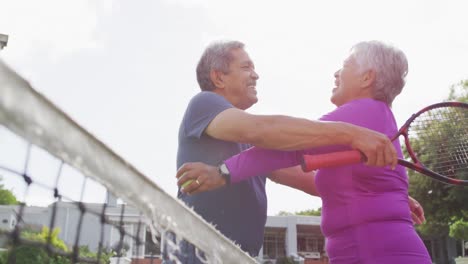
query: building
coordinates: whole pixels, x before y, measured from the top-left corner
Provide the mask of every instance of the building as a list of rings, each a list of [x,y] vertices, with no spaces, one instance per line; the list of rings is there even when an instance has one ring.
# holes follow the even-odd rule
[[[150,230],[146,224],[143,216],[135,209],[129,206],[124,206],[124,215],[121,219],[122,205],[106,206],[105,216],[106,220],[114,225],[102,225],[100,215],[103,208],[103,204],[94,204],[90,203],[84,204],[85,212],[82,216],[80,208],[75,203],[63,202],[57,202],[45,207],[28,206],[24,208],[22,224],[30,229],[40,231],[43,226],[51,226],[52,213],[55,206],[55,221],[52,226],[60,229],[59,238],[64,241],[70,249],[74,244],[79,231],[79,244],[88,246],[90,250],[96,252],[102,237],[103,247],[107,249],[113,249],[115,250],[121,240],[123,241],[124,257],[143,259],[160,254],[158,246],[153,242]],[[0,206],[0,228],[4,230],[11,231],[15,227],[20,206]],[[119,227],[122,220],[122,228],[126,233],[134,237],[122,236]],[[137,234],[143,245],[137,248],[135,238]],[[6,243],[6,238],[2,236],[2,244]],[[79,224],[81,220],[81,227]]]
[[[265,230],[264,243],[259,255],[262,256],[262,261],[267,262],[274,263],[275,260],[290,256],[299,261],[308,264],[317,264],[328,263],[328,258],[324,249],[324,238],[320,229],[320,223],[321,217],[317,216],[306,216],[290,215],[288,216],[268,216]]]
[[[121,239],[121,233],[118,228],[108,225],[101,225],[100,215],[104,204],[85,203],[84,208],[86,213],[82,217],[80,208],[74,203],[60,201],[45,207],[28,206],[24,208],[23,214],[24,224],[33,229],[39,230],[44,226],[50,226],[53,212],[55,206],[55,221],[53,226],[60,229],[59,237],[70,247],[74,245],[79,229],[81,230],[79,240],[80,245],[87,245],[91,251],[97,251],[102,236],[103,248],[114,249]],[[275,263],[277,259],[292,256],[296,259],[308,264],[327,263],[324,251],[324,240],[319,228],[320,217],[310,216],[269,216],[266,224],[264,245],[261,251],[259,261],[267,263]],[[159,248],[153,240],[150,229],[146,224],[146,220],[136,209],[125,205],[123,217],[121,219],[122,205],[117,204],[115,200],[106,207],[105,218],[116,226],[120,226],[120,222],[122,221],[125,232],[139,238],[143,243],[138,249],[134,238],[126,236],[123,239],[125,246],[125,256],[134,259],[138,258],[140,264],[144,258],[148,259],[161,254]],[[20,206],[0,206],[0,229],[11,231],[15,227]],[[79,226],[80,220],[82,224]]]
[[[1,50],[5,47],[7,46],[8,40],[8,35],[4,34],[1,34],[0,32],[0,50]]]
[[[153,236],[145,218],[134,207],[117,204],[115,199],[110,199],[104,214],[106,220],[113,225],[101,225],[102,204],[85,203],[81,209],[75,203],[59,201],[45,207],[28,206],[24,207],[22,224],[39,231],[43,226],[51,226],[52,214],[55,210],[55,221],[52,226],[60,229],[59,237],[71,248],[74,244],[79,230],[79,244],[88,246],[91,251],[97,251],[100,240],[104,248],[115,249],[119,242],[123,240],[124,248],[123,256],[134,260],[138,259],[138,263],[142,264],[151,263],[160,263],[160,250],[158,244],[159,238]],[[263,246],[257,259],[261,263],[273,264],[278,263],[291,263],[283,261],[287,258],[293,259],[296,263],[311,264],[323,264],[328,263],[328,257],[324,249],[325,241],[320,229],[320,216],[307,216],[289,215],[287,216],[268,216],[266,226]],[[438,263],[442,264],[449,263],[445,258],[451,259],[458,255],[456,251],[461,248],[454,239],[447,238],[445,246],[441,246],[441,239],[427,238],[425,242],[433,259]],[[0,205],[0,229],[9,231],[13,230],[18,221],[17,217],[20,206]],[[6,243],[6,236],[0,236],[0,247]],[[120,227],[127,233],[131,235],[122,237]],[[138,237],[142,244],[137,248],[135,237]],[[82,209],[87,213],[81,214]]]

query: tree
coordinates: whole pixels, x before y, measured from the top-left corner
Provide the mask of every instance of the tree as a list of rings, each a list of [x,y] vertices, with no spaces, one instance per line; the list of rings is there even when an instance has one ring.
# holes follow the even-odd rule
[[[16,198],[10,190],[5,189],[3,184],[0,183],[0,205],[14,205],[18,204],[18,202]],[[1,182],[2,178],[0,175],[0,180]]]
[[[50,240],[50,244],[55,248],[61,251],[66,252],[68,251],[68,247],[66,245],[64,241],[59,238],[60,229],[58,228],[53,229],[51,233],[48,227],[44,226],[41,231],[41,232],[38,233],[29,231],[22,232],[22,237],[29,240],[33,241],[37,241],[42,243],[45,244],[49,242]]]
[[[279,257],[277,258],[275,263],[278,264],[294,264],[297,262],[295,262],[293,257],[291,256],[287,257],[285,256],[283,257]]]
[[[0,259],[0,264],[4,264],[8,263],[8,259],[14,263],[35,263],[40,264],[51,263],[51,260],[44,249],[37,247],[30,246],[26,245],[21,245],[7,252],[2,252],[2,256]]]
[[[6,264],[9,257],[12,255],[15,263],[24,263],[47,264],[71,264],[72,262],[69,258],[55,253],[48,254],[44,248],[28,245],[20,245],[11,248],[7,251],[0,253],[0,264]],[[21,238],[31,241],[39,242],[42,244],[50,243],[55,250],[65,253],[70,252],[64,241],[59,238],[60,229],[56,228],[50,232],[49,227],[43,227],[41,232],[35,232],[30,230],[21,232]],[[97,260],[97,253],[90,251],[87,246],[81,246],[78,251],[80,257]],[[105,249],[100,256],[100,263],[109,263],[111,258],[114,254]]]
[[[468,103],[468,78],[467,80],[463,80],[458,83],[451,86],[450,89],[448,100],[452,101],[456,101]]]
[[[281,216],[286,216],[295,215],[293,213],[285,211],[281,211],[276,215]]]
[[[303,211],[300,211],[295,213],[296,215],[313,216],[321,216],[321,212],[322,208],[321,207],[317,209],[311,209]]]
[[[468,222],[461,219],[459,219],[453,223],[450,227],[449,235],[454,238],[456,239],[463,240],[468,240]]]
[[[35,263],[40,264],[44,263],[63,264],[70,264],[70,262],[67,258],[57,255],[48,255],[46,250],[44,248],[27,245],[20,245],[18,246],[14,246],[4,253],[0,259],[0,264],[6,263],[8,259],[12,260],[15,263]],[[63,241],[58,238],[59,229],[55,229],[50,233],[48,227],[43,227],[42,232],[35,232],[30,230],[26,230],[21,233],[21,238],[31,241],[39,242],[46,244],[50,240],[51,245],[55,248],[67,253],[68,249]]]
[[[435,238],[446,238],[451,230],[454,235],[458,234],[458,230],[462,227],[466,226],[468,219],[468,190],[462,187],[449,185],[438,182],[429,177],[422,176],[412,170],[408,170],[410,183],[410,187],[409,191],[410,195],[419,201],[424,207],[427,222],[417,227],[418,230],[423,236]],[[452,154],[450,153],[441,153],[442,148],[435,150],[427,150],[428,146],[432,145],[427,142],[442,142],[439,140],[430,139],[435,135],[428,135],[410,143],[413,149],[423,164],[430,168],[434,164]],[[450,92],[447,101],[456,101],[468,103],[468,80],[464,80],[450,87]],[[457,126],[456,122],[439,123],[436,125],[441,126],[451,132],[449,136],[466,134],[466,127]],[[462,177],[466,178],[468,172],[465,168],[449,175],[453,177]],[[427,124],[430,126],[435,124]],[[433,146],[437,148],[441,146]]]
[[[300,211],[293,213],[285,211],[281,211],[276,215],[281,216],[299,215],[308,216],[321,216],[321,209],[322,209],[321,207],[317,209],[312,209],[301,211]]]

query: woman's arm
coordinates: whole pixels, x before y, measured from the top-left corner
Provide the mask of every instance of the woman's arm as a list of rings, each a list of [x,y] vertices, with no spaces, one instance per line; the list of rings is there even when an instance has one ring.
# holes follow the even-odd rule
[[[251,177],[268,174],[279,169],[293,167],[301,164],[303,151],[285,151],[265,149],[256,147],[253,147],[234,156],[226,160],[225,163],[230,173],[232,183],[236,183]]]
[[[279,169],[291,167],[301,164],[303,154],[316,154],[347,150],[351,149],[351,146],[337,145],[328,146],[318,147],[305,150],[289,151],[272,150],[254,147],[228,159],[225,163],[230,173],[232,183],[236,183],[251,177],[267,174]],[[322,121],[339,121],[361,126],[369,129],[380,130],[373,122],[374,119],[362,113],[369,113],[373,116],[379,117],[382,111],[382,103],[371,99],[366,100],[357,100],[339,107],[321,118]],[[178,185],[183,187],[186,182],[190,180],[194,181],[198,178],[198,182],[189,185],[187,190],[188,192],[205,189],[205,186],[201,186],[206,180],[206,187],[221,186],[225,184],[214,167],[205,164],[193,163],[184,164],[178,171],[177,176],[179,178]],[[379,156],[368,157],[367,164],[375,164],[376,160],[383,164],[387,157]],[[211,177],[206,177],[208,171],[215,174]],[[395,147],[391,149],[395,152]],[[396,165],[392,163],[392,168]]]
[[[314,196],[320,196],[317,191],[315,185],[315,171],[309,172],[303,172],[300,166],[296,166],[294,167],[282,169],[275,171],[270,174],[269,179],[277,183],[291,187],[297,189]]]

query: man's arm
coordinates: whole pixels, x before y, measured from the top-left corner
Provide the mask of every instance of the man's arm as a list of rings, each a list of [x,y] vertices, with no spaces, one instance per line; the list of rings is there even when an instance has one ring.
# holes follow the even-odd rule
[[[297,189],[314,196],[320,196],[317,191],[315,185],[315,171],[307,172],[303,172],[300,166],[294,166],[296,167],[287,168],[274,171],[270,174],[269,179],[277,183]]]
[[[373,166],[382,166],[389,165],[396,166],[397,156],[394,147],[388,137],[380,133],[364,128],[341,122],[334,122],[314,121],[306,119],[277,115],[253,115],[241,110],[234,108],[230,108],[218,114],[210,123],[205,130],[205,133],[214,138],[227,141],[247,143],[260,147],[272,149],[287,150],[296,150],[328,145],[350,145],[352,148],[360,150],[367,158],[367,164]]]

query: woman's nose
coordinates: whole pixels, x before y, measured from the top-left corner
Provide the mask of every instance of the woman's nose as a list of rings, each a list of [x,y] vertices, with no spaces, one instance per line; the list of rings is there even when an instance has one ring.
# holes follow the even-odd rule
[[[334,77],[337,78],[339,77],[340,70],[338,70],[334,73]]]

